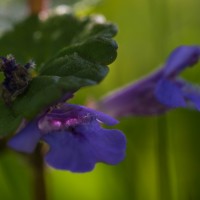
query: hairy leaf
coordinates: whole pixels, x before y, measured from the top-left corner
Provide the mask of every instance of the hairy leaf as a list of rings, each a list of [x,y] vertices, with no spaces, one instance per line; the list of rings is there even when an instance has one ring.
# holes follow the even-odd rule
[[[117,32],[116,26],[111,23],[106,22],[101,16],[92,16],[81,18],[77,17],[70,13],[62,15],[52,15],[47,19],[42,21],[36,16],[31,16],[14,26],[12,30],[4,34],[0,39],[1,56],[5,56],[13,53],[18,63],[26,63],[28,59],[33,59],[36,63],[37,76],[31,81],[24,93],[19,95],[10,106],[4,104],[3,100],[0,101],[0,135],[4,135],[15,131],[23,118],[30,119],[40,115],[52,105],[62,100],[65,95],[72,94],[82,87],[99,83],[108,73],[108,65],[114,61],[117,55],[117,44],[112,38]],[[1,73],[0,75],[0,82],[4,81]]]
[[[0,136],[2,136],[6,135],[10,133],[14,133],[20,124],[21,120],[22,120],[22,116],[18,115],[16,115],[13,111],[11,107],[5,105],[3,101],[0,98]]]

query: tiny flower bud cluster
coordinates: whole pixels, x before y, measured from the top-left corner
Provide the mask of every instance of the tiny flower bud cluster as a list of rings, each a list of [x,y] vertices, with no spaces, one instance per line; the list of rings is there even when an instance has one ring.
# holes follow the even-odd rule
[[[15,58],[11,55],[6,56],[8,57],[0,57],[1,60],[0,65],[0,71],[2,71],[5,77],[2,83],[1,84],[2,89],[1,94],[1,96],[5,102],[9,104],[11,102],[20,94],[24,92],[32,78],[31,73],[31,69],[35,68],[34,67],[34,63],[32,62],[30,62],[26,64],[23,66],[19,64],[17,64]]]

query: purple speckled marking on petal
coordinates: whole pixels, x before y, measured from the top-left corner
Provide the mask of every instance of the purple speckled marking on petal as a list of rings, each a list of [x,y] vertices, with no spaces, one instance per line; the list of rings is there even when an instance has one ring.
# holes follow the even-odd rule
[[[66,120],[64,123],[66,127],[78,125],[80,123],[78,119],[74,118],[73,118]]]
[[[60,126],[61,128],[62,122],[58,120],[57,120],[53,120],[52,123],[52,125],[59,128]]]
[[[106,124],[107,125],[111,125],[109,126],[115,125],[119,123],[119,121],[108,115],[102,112],[94,110],[94,109],[89,108],[81,106],[79,106],[83,108],[86,113],[88,112],[89,113],[96,117],[98,121],[99,120],[101,122]]]
[[[48,116],[54,118],[69,120],[71,120],[71,118],[77,119],[77,121],[76,123],[80,122],[80,123],[85,121],[86,122],[94,119],[94,118],[108,125],[114,125],[118,123],[118,120],[117,120],[110,116],[106,114],[99,111],[97,111],[93,109],[78,105],[76,105],[64,103],[58,108],[53,109],[52,112],[48,113]]]

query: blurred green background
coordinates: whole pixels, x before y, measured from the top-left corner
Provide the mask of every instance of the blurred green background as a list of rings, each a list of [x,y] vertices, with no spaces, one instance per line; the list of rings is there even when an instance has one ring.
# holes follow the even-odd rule
[[[47,168],[46,180],[49,200],[200,200],[200,140],[199,123],[200,115],[197,111],[177,109],[161,117],[131,117],[121,120],[121,123],[115,127],[123,130],[127,137],[127,155],[125,160],[117,166],[110,166],[103,164],[98,164],[93,172],[84,174],[75,174],[65,171],[59,171]],[[111,90],[136,80],[147,74],[164,62],[170,52],[176,47],[180,45],[187,45],[200,44],[200,20],[199,16],[200,4],[200,0],[103,0],[101,1],[84,1],[90,4],[90,9],[86,12],[103,14],[108,20],[117,24],[119,29],[116,39],[119,45],[118,56],[117,60],[110,67],[110,73],[102,83],[98,86],[82,89],[75,97],[73,103],[83,104],[92,98],[97,100]],[[0,155],[0,199],[3,200],[23,199],[28,200],[32,198],[32,190],[31,190],[32,178],[30,167],[23,159],[13,152]],[[3,0],[0,3],[0,7],[1,24],[5,24],[4,28],[9,28],[9,23],[22,18],[26,15],[25,6],[25,1]],[[198,65],[194,68],[186,70],[182,75],[187,79],[196,83],[200,83],[200,66]],[[73,3],[73,1],[57,1],[53,0],[52,5],[58,5],[61,3]]]

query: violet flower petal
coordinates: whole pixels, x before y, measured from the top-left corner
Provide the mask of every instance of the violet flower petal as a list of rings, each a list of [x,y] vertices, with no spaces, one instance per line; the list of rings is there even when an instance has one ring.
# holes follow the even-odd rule
[[[179,107],[185,107],[186,105],[186,103],[184,99],[183,94],[180,88],[174,83],[168,80],[162,79],[164,80],[159,81],[155,89],[155,94],[158,100],[167,106],[174,108]]]
[[[187,67],[190,66],[191,66],[197,63],[200,57],[200,47],[198,46],[181,46],[177,48],[172,52],[167,60],[164,69],[166,78],[167,77],[172,77],[176,76]]]
[[[40,139],[41,135],[38,128],[37,123],[39,121],[35,120],[26,125],[26,127],[20,131],[20,132],[15,135],[8,141],[7,145],[11,148],[17,151],[22,152],[28,153],[32,153],[36,147],[36,146]]]
[[[43,139],[46,142],[50,145],[50,149],[47,153],[45,157],[46,162],[51,166],[56,169],[69,170],[73,172],[84,172],[91,171],[94,167],[94,163],[91,158],[93,153],[93,152],[88,145],[81,136],[77,137],[75,136],[71,133],[66,131],[61,131],[63,132],[59,132],[49,133],[50,134],[44,136]]]
[[[105,129],[99,126],[98,122],[94,121],[89,126],[87,125],[81,125],[76,127],[76,131],[79,132],[77,133],[82,132],[87,139],[90,144],[96,152],[96,158],[98,162],[104,162],[110,164],[116,164],[123,160],[125,155],[124,156],[126,145],[126,140],[124,135],[121,131],[112,129],[111,130]]]
[[[183,84],[182,89],[183,94],[189,105],[190,106],[194,108],[195,107],[199,112],[200,110],[200,87],[198,86],[191,85],[190,83],[183,81],[180,83]]]
[[[45,158],[46,162],[51,166],[58,169],[69,170],[73,172],[87,172],[92,170],[97,162],[103,162],[111,164],[116,164],[124,159],[125,146],[126,144],[124,135],[120,131],[116,130],[107,130],[100,128],[98,122],[94,122],[87,124],[81,125],[76,127],[70,131],[55,132],[44,135],[42,139],[50,145],[50,149]]]
[[[122,117],[134,115],[136,116],[139,115],[152,115],[165,113],[166,111],[170,109],[170,108],[163,104],[158,101],[155,95],[155,88],[157,83],[163,75],[163,71],[161,68],[160,70],[153,72],[150,76],[146,77],[143,79],[124,87],[119,89],[120,90],[115,91],[102,99],[97,106],[98,106],[98,109],[108,113],[108,114],[113,116],[116,117]]]
[[[187,67],[195,64],[199,61],[200,55],[200,46],[180,46],[173,51],[167,60],[165,65],[161,68],[154,72],[148,76],[136,82],[122,88],[112,93],[105,97],[98,103],[97,108],[102,111],[110,114],[115,117],[137,116],[140,115],[144,116],[151,115],[155,115],[162,114],[171,109],[178,107],[190,107],[187,103],[193,103],[199,110],[199,92],[193,91],[189,93],[185,93],[184,89],[185,85],[179,82],[177,75],[183,70]]]
[[[194,106],[195,106],[198,111],[200,111],[200,95],[194,94],[189,94],[185,95],[188,100],[189,98],[190,102],[192,102]]]

